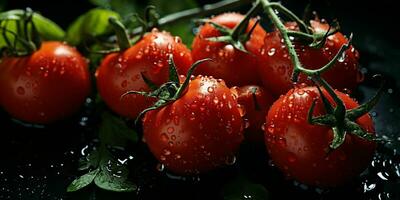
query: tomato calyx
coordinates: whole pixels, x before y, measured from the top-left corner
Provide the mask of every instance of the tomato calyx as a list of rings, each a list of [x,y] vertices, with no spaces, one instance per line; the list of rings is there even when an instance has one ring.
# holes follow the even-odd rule
[[[334,90],[328,85],[326,81],[320,78],[316,78],[320,84],[324,87],[333,100],[337,107],[333,107],[321,90],[320,86],[317,86],[321,99],[327,114],[313,118],[313,114],[316,103],[316,100],[314,100],[308,112],[307,120],[310,124],[315,125],[319,125],[332,127],[333,135],[333,139],[329,147],[331,151],[332,150],[336,149],[342,145],[345,140],[347,132],[353,134],[363,139],[370,141],[374,141],[379,140],[375,135],[369,133],[360,127],[355,121],[362,116],[368,113],[377,103],[383,94],[384,82],[383,80],[379,89],[375,95],[369,100],[365,103],[357,107],[352,109],[346,110],[345,106],[342,100],[334,94]],[[373,77],[380,77],[380,75],[376,75]]]
[[[255,87],[253,88],[251,88],[252,99],[254,103],[254,106],[256,111],[260,111],[262,110],[260,105],[257,99],[256,92],[257,94],[257,88]]]
[[[26,8],[26,10],[13,10],[1,13],[0,16],[0,31],[1,35],[4,39],[6,46],[0,52],[12,56],[25,56],[30,54],[39,49],[41,45],[41,40],[33,19],[33,17],[36,13],[30,8]],[[7,28],[9,22],[14,22],[17,27],[19,27],[16,32],[12,31]],[[8,35],[12,35],[13,43]]]
[[[246,34],[246,31],[249,24],[249,21],[254,14],[261,8],[261,3],[257,0],[253,7],[249,10],[239,24],[238,24],[232,29],[228,28],[224,26],[214,22],[208,19],[203,19],[199,20],[199,22],[206,23],[208,23],[216,29],[222,34],[221,36],[204,38],[207,40],[213,42],[221,42],[230,44],[236,49],[243,52],[248,53],[246,49],[244,44],[249,40],[251,35],[258,24],[259,23],[259,19],[257,19],[253,26],[250,29]]]
[[[185,91],[189,84],[192,75],[197,66],[202,63],[208,61],[212,60],[208,58],[199,60],[192,64],[187,73],[184,81],[181,83],[176,67],[175,63],[174,63],[172,54],[170,54],[168,62],[169,64],[169,81],[168,81],[160,86],[159,87],[155,84],[142,73],[141,74],[144,81],[149,87],[151,90],[150,92],[136,91],[129,91],[120,96],[122,100],[126,95],[135,94],[143,95],[144,96],[157,99],[157,101],[152,106],[145,109],[137,116],[135,120],[136,125],[138,121],[147,111],[155,110],[168,104],[180,98]]]

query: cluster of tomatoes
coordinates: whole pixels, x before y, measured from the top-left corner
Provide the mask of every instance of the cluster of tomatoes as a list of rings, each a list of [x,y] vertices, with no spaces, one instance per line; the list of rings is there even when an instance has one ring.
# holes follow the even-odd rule
[[[170,170],[178,174],[187,175],[201,173],[223,166],[231,161],[243,140],[265,143],[269,154],[276,165],[287,175],[307,184],[322,186],[334,186],[344,183],[361,172],[367,165],[375,149],[375,143],[348,134],[343,145],[331,152],[327,152],[333,137],[332,129],[326,126],[308,124],[307,117],[310,106],[316,101],[313,115],[318,116],[326,113],[318,90],[305,75],[301,75],[298,83],[292,84],[290,77],[294,69],[279,31],[267,32],[251,18],[244,33],[250,33],[248,40],[242,43],[247,52],[240,50],[228,42],[216,42],[208,38],[221,36],[221,32],[214,24],[233,30],[245,16],[235,13],[225,13],[214,17],[201,26],[192,44],[192,49],[187,48],[178,37],[167,32],[154,29],[146,34],[134,45],[124,50],[105,56],[95,75],[98,92],[108,107],[118,115],[134,119],[145,109],[157,102],[156,98],[135,94],[120,97],[128,91],[151,92],[154,86],[161,86],[168,82],[170,70],[169,58],[172,57],[182,84],[193,62],[201,59],[210,58],[210,62],[202,62],[194,71],[195,76],[189,77],[187,86],[179,97],[145,114],[142,121],[144,139],[154,156]],[[40,49],[27,56],[21,57],[4,56],[0,63],[0,105],[14,118],[31,123],[48,124],[65,118],[76,112],[81,106],[90,92],[91,84],[87,61],[76,49],[60,42],[43,42]],[[321,76],[336,89],[354,89],[360,81],[357,52],[352,46],[339,61],[327,72]],[[294,46],[301,62],[311,68],[317,68],[329,62],[347,40],[340,32],[329,36],[322,48],[313,48],[293,39]],[[367,114],[355,121],[368,132],[374,132],[371,119]],[[327,32],[329,25],[318,20],[309,22],[314,33]],[[359,105],[346,94],[336,91],[348,110]],[[288,30],[298,30],[296,23],[286,23]],[[329,100],[333,105],[333,100],[327,95]]]

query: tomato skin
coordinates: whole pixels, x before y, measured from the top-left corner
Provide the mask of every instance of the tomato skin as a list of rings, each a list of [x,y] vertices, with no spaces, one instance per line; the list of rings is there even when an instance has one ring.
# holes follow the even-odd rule
[[[181,41],[179,37],[174,37],[166,32],[160,32],[155,29],[152,32],[148,33],[136,44],[123,52],[110,54],[105,57],[102,62],[96,73],[97,81],[97,87],[102,98],[113,111],[120,115],[134,119],[140,112],[154,103],[154,99],[147,98],[140,95],[128,95],[121,99],[121,95],[128,91],[134,90],[139,91],[151,91],[141,77],[141,72],[149,79],[159,86],[168,80],[169,73],[168,63],[169,55],[172,54],[179,74],[186,74],[192,62],[190,51]]]
[[[247,140],[254,142],[264,142],[264,132],[261,127],[265,122],[265,117],[270,107],[275,99],[270,93],[266,91],[263,87],[254,85],[248,85],[240,87],[235,87],[231,88],[232,92],[238,95],[237,102],[242,105],[245,111],[244,119],[247,120],[248,126],[245,130],[245,136]],[[253,93],[255,89],[255,91],[256,103],[254,100]]]
[[[90,78],[88,70],[87,62],[83,56],[74,48],[60,42],[43,42],[40,49],[30,55],[22,57],[3,57],[0,66],[0,82],[1,88],[0,101],[4,109],[14,118],[27,122],[41,124],[48,124],[62,119],[71,115],[77,111],[84,102],[90,91]]]
[[[325,114],[325,110],[316,87],[294,88],[286,94],[282,96],[274,103],[269,111],[266,119],[267,123],[265,127],[265,140],[269,154],[276,166],[282,170],[286,175],[306,184],[325,187],[331,187],[341,185],[358,175],[367,167],[372,158],[376,146],[375,142],[368,141],[351,134],[347,134],[345,141],[338,149],[334,150],[328,154],[326,153],[333,137],[332,129],[326,126],[312,125],[307,122],[307,113],[314,99],[318,99],[315,108],[313,116],[319,116]],[[372,120],[367,113],[355,121],[365,130],[371,133],[375,134]],[[336,91],[336,93],[344,102],[346,109],[354,108],[358,106],[357,102],[341,92]],[[327,91],[322,92],[328,97]],[[333,102],[331,98],[328,98],[330,102]]]
[[[267,33],[265,31],[261,26],[257,25],[250,38],[245,44],[245,48],[249,53],[242,52],[236,49],[230,44],[219,42],[211,42],[205,38],[221,36],[221,33],[211,25],[207,23],[201,27],[199,32],[194,39],[192,45],[192,56],[194,61],[206,58],[211,58],[214,62],[205,62],[195,70],[195,74],[208,75],[218,78],[224,79],[227,85],[231,87],[234,86],[241,86],[249,84],[254,84],[259,85],[261,81],[257,74],[257,67],[259,63],[256,52],[262,47],[263,39]],[[211,21],[224,26],[228,28],[233,29],[244,17],[243,15],[236,13],[224,13],[211,19]],[[250,20],[247,30],[247,33],[254,24],[256,20]]]
[[[168,169],[175,173],[184,175],[205,172],[221,166],[233,158],[235,152],[238,148],[243,138],[242,129],[242,118],[235,98],[229,89],[222,80],[217,80],[211,77],[198,76],[190,81],[186,93],[177,100],[159,109],[151,111],[145,114],[143,121],[144,138],[153,155]]]
[[[293,87],[291,79],[293,68],[291,59],[280,35],[279,31],[275,31],[267,34],[265,38],[264,45],[259,53],[260,54],[261,63],[265,63],[259,68],[259,72],[265,88],[266,88],[278,96],[285,93]],[[359,69],[359,52],[352,46],[347,50],[345,52],[345,60],[337,61],[332,68],[325,72],[322,76],[332,87],[341,90],[345,88],[351,90],[355,88],[362,79],[362,75]],[[294,47],[303,66],[310,69],[316,69],[321,67],[328,63],[334,57],[341,47],[343,45],[348,41],[342,33],[339,32],[328,37],[326,42],[321,49],[315,49],[306,45],[303,45],[298,42],[293,42]],[[313,20],[310,21],[312,27],[315,32],[323,32],[328,30],[329,26],[328,24]],[[298,82],[310,84],[311,82],[305,75],[301,74]],[[290,22],[285,25],[290,30],[298,30],[298,28],[294,22]]]

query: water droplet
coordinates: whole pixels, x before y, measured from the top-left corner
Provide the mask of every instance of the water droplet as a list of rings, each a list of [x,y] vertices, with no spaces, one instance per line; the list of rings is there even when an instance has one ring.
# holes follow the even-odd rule
[[[392,94],[393,93],[393,89],[391,88],[390,88],[387,90],[389,94]]]
[[[159,165],[158,163],[156,167],[157,171],[161,172],[164,171],[165,167],[164,164],[159,163]]]
[[[230,165],[231,165],[235,164],[236,160],[236,156],[232,155],[228,156],[227,156],[225,160],[225,164]]]
[[[275,129],[275,125],[274,124],[270,124],[268,127],[268,132],[272,134],[273,134]],[[263,130],[265,129],[265,123],[264,125],[264,129]]]
[[[207,90],[209,93],[213,93],[214,92],[214,88],[212,87],[208,87]]]
[[[165,161],[166,159],[167,158],[163,155],[161,155],[160,158],[161,161]]]
[[[163,149],[163,154],[167,156],[171,154],[170,150],[167,149]]]
[[[174,131],[175,130],[174,127],[168,127],[167,129],[167,133],[172,134]]]
[[[163,133],[162,132],[161,137],[162,141],[166,142],[167,140],[168,142],[169,138],[167,134]]]
[[[18,87],[17,89],[17,93],[20,95],[24,95],[25,93],[25,89],[22,87]]]
[[[218,104],[219,101],[217,96],[215,96],[213,100],[214,104]]]
[[[244,127],[245,129],[249,127],[250,125],[250,123],[248,119],[246,117],[244,120],[243,118]]]
[[[123,82],[122,80],[121,86],[122,88],[126,88],[128,83],[127,79],[126,81],[125,79]]]
[[[238,104],[237,103],[237,108],[241,117],[243,117],[246,113],[245,109],[242,105]]]
[[[270,50],[269,48],[268,54],[269,56],[273,56],[275,54],[276,50],[275,48],[271,48]]]
[[[389,177],[389,174],[386,172],[378,172],[377,174],[379,178],[385,181],[387,181]]]
[[[180,159],[181,157],[181,155],[179,154],[175,154],[174,158],[175,156],[175,159]]]
[[[375,189],[376,185],[375,183],[370,184],[366,183],[364,183],[364,187],[362,188],[364,188],[364,192],[370,191],[374,189]]]

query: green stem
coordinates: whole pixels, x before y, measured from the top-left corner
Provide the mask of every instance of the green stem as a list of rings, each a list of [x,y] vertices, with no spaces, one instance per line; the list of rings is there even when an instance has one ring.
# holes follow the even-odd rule
[[[158,24],[160,27],[184,20],[186,19],[190,19],[194,17],[211,15],[235,9],[244,5],[250,4],[253,0],[225,0],[212,4],[207,4],[201,7],[185,10],[168,15],[167,15],[163,17],[158,20]],[[142,33],[143,27],[139,27],[134,29],[131,33],[134,35]]]
[[[306,25],[304,21],[303,21],[296,15],[288,9],[287,8],[283,6],[279,3],[277,3],[273,2],[268,5],[271,7],[273,7],[278,10],[283,14],[288,17],[292,20],[294,21],[299,25],[300,29],[306,33],[310,34],[311,33],[310,30],[307,25]]]
[[[111,25],[115,32],[117,36],[117,40],[120,51],[122,51],[129,48],[131,46],[129,40],[129,38],[126,32],[126,28],[125,27],[120,21],[113,17],[110,17],[109,20],[110,25]]]
[[[297,82],[298,76],[300,72],[306,71],[306,69],[302,67],[296,52],[292,43],[288,35],[288,32],[285,26],[282,22],[279,17],[275,12],[272,6],[276,4],[272,4],[267,0],[261,0],[261,2],[264,8],[264,10],[270,17],[270,18],[276,27],[280,32],[286,46],[288,50],[288,52],[293,63],[294,71],[293,69],[292,81]]]

